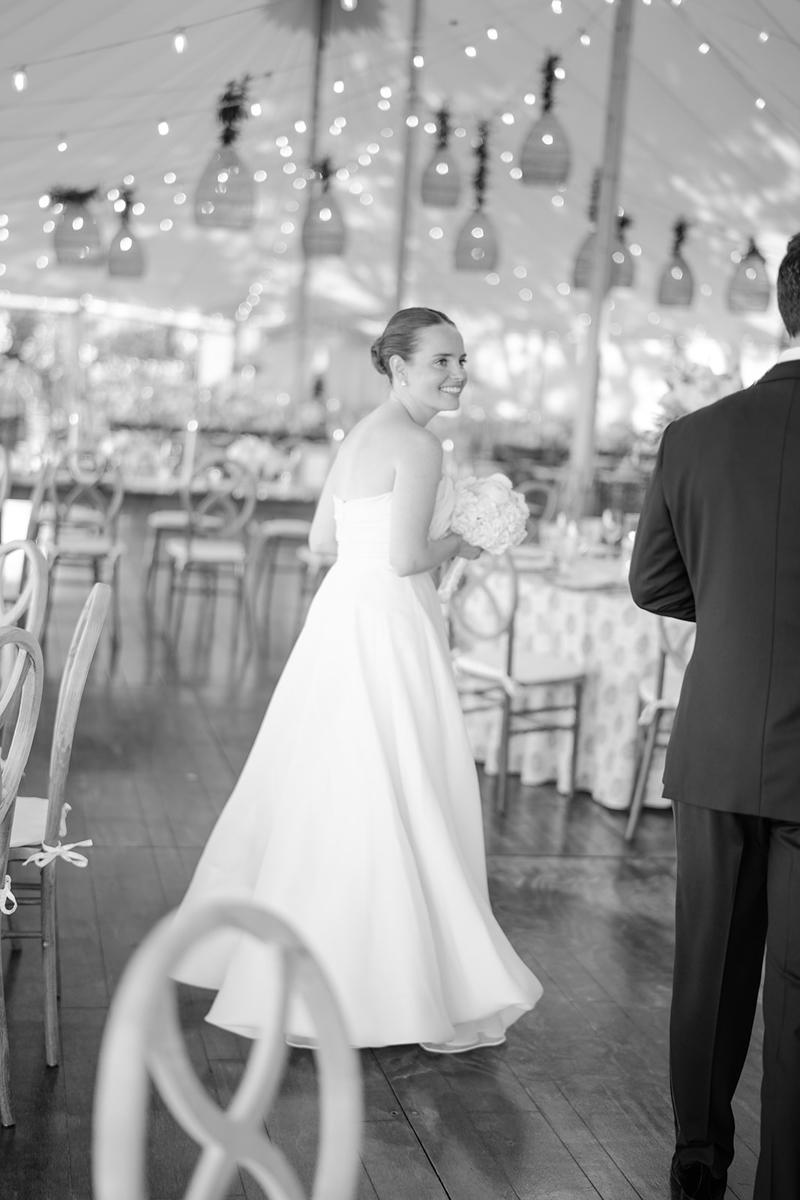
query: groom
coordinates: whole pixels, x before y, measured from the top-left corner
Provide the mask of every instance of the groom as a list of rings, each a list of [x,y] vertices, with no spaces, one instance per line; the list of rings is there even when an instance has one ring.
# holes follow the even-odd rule
[[[778,305],[791,342],[776,364],[754,385],[671,423],[664,434],[640,519],[629,575],[634,602],[651,612],[698,623],[694,653],[686,673],[667,756],[663,788],[674,803],[677,850],[676,940],[670,1032],[670,1075],[677,1137],[672,1169],[673,1194],[684,1200],[716,1200],[725,1194],[727,1170],[734,1154],[734,1122],[731,1103],[748,1050],[766,948],[761,1143],[753,1200],[800,1200],[800,233],[792,238],[778,273]]]

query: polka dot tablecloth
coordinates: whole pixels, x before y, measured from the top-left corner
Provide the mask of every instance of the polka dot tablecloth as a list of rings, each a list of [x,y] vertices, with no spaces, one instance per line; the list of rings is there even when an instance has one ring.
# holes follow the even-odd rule
[[[635,606],[627,590],[571,590],[535,573],[520,576],[520,596],[516,621],[514,674],[521,679],[534,656],[567,658],[583,664],[587,678],[582,704],[576,788],[590,791],[594,799],[610,809],[626,809],[630,804],[635,766],[639,680],[653,674],[659,651],[657,618]],[[527,785],[555,780],[561,792],[568,792],[571,734],[554,732],[515,736],[511,741],[510,768]],[[499,736],[499,713],[483,713],[467,717],[475,758],[484,764],[488,774],[496,773]],[[667,807],[670,802],[662,797],[663,751],[657,750],[649,777],[645,803],[653,807]],[[505,650],[495,643],[471,648],[470,652],[499,665]],[[570,702],[570,689],[548,689],[555,702]]]

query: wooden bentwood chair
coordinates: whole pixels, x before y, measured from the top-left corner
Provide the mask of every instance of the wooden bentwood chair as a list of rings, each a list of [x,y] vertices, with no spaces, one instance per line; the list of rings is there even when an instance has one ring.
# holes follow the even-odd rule
[[[91,846],[91,840],[64,844],[67,834],[67,815],[71,807],[65,800],[67,779],[79,709],[89,671],[110,604],[111,590],[108,584],[95,584],[84,606],[72,638],[60,684],[52,738],[47,795],[43,797],[18,796],[10,836],[9,862],[20,868],[31,867],[36,873],[35,879],[15,878],[13,886],[19,905],[38,905],[40,910],[40,929],[9,931],[13,948],[18,950],[20,939],[35,939],[41,943],[44,983],[44,1014],[46,1061],[49,1066],[57,1066],[60,1060],[60,1039],[58,1005],[59,948],[57,922],[56,871],[59,859],[78,867],[85,867],[88,859],[76,848]]]
[[[574,797],[580,726],[580,708],[585,679],[584,667],[572,660],[549,657],[536,658],[530,670],[518,671],[515,662],[515,628],[518,598],[518,575],[510,553],[499,556],[486,555],[469,563],[462,585],[449,601],[449,616],[454,643],[453,664],[465,714],[500,710],[501,720],[495,800],[498,812],[505,813],[510,744],[513,738],[532,733],[558,731],[572,733],[569,796]],[[470,655],[459,643],[475,648],[476,644],[500,643],[504,666],[499,667]],[[570,702],[555,701],[547,693],[557,688],[570,690]]]
[[[145,1157],[150,1078],[174,1117],[201,1147],[201,1154],[184,1194],[189,1200],[222,1200],[241,1166],[272,1200],[302,1200],[307,1195],[291,1165],[266,1134],[265,1121],[278,1092],[287,1057],[285,1030],[290,997],[300,994],[317,1032],[315,1055],[319,1088],[319,1147],[312,1200],[353,1200],[358,1189],[359,1153],[363,1115],[358,1053],[350,1047],[338,1003],[322,971],[308,948],[282,919],[255,903],[217,900],[182,918],[169,913],[148,935],[129,960],[112,1002],[100,1052],[93,1120],[93,1179],[95,1200],[144,1200],[147,1195]],[[171,975],[188,950],[220,929],[235,929],[256,939],[275,952],[275,995],[264,996],[264,1026],[253,1046],[238,1090],[226,1110],[219,1109],[195,1074],[179,1026],[176,991]]]
[[[43,661],[40,645],[30,633],[15,627],[0,629],[0,655],[5,656],[6,647],[16,651],[14,663],[5,675],[0,704],[0,726],[5,734],[8,722],[13,723],[13,734],[3,739],[8,746],[8,752],[0,757],[0,780],[3,788],[0,794],[0,913],[9,918],[17,906],[7,869],[7,860],[18,790],[29,755],[39,716],[43,685]],[[2,968],[0,957],[0,1121],[4,1127],[14,1124],[8,1038]]]
[[[693,653],[696,628],[694,623],[659,617],[659,652],[654,673],[645,676],[639,683],[639,734],[633,787],[625,838],[632,841],[643,806],[646,790],[656,748],[666,748],[679,698],[683,676]]]

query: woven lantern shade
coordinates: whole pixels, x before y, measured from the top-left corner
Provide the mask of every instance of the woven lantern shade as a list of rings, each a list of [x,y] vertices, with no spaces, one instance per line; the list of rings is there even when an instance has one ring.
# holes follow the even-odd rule
[[[467,219],[458,234],[455,253],[456,270],[473,270],[487,272],[495,269],[498,261],[499,253],[497,236],[493,224],[481,207],[476,209]]]
[[[543,115],[531,128],[523,144],[519,162],[523,182],[532,185],[559,186],[565,183],[569,175],[571,160],[570,148],[563,128],[552,111],[554,86],[559,59],[557,55],[549,55],[545,62],[543,70]]]
[[[88,204],[98,196],[98,188],[81,191],[77,189],[53,188],[50,193],[52,207],[57,214],[53,238],[56,258],[59,265],[80,265],[93,266],[103,261],[104,251],[96,218]]]
[[[249,77],[245,76],[241,82],[230,82],[218,102],[217,119],[222,128],[219,145],[202,173],[195,193],[194,208],[196,223],[202,227],[237,229],[242,230],[251,228],[254,220],[255,194],[252,173],[240,157],[234,145],[239,136],[241,123],[248,116],[247,97]]]
[[[771,286],[767,274],[765,260],[751,237],[747,253],[737,265],[728,290],[727,304],[728,310],[735,313],[746,312],[763,312],[768,308],[771,294]]]
[[[301,239],[304,252],[307,257],[344,254],[347,231],[335,196],[330,189],[330,162],[326,159],[313,167],[315,178],[311,184],[310,195],[302,229]]]
[[[442,109],[437,113],[438,137],[438,144],[431,160],[423,173],[421,189],[423,203],[430,206],[442,208],[456,207],[459,203],[461,188],[460,173],[454,156],[448,147],[450,129],[448,109]]]
[[[120,229],[109,247],[108,260],[109,274],[113,276],[130,277],[142,277],[145,272],[145,258],[141,242],[130,230],[130,217],[133,200],[133,194],[130,189],[122,189],[121,198],[125,206],[121,213]]]
[[[673,241],[670,260],[663,269],[658,287],[657,300],[660,306],[687,307],[692,304],[694,292],[694,281],[692,272],[681,252],[688,228],[688,223],[680,218],[673,227]]]
[[[629,287],[633,285],[633,259],[623,237],[624,228],[623,219],[619,218],[616,238],[612,246],[611,256],[612,260],[610,286],[615,287]],[[591,275],[597,234],[593,229],[587,236],[581,246],[576,257],[573,272],[573,288],[588,290],[591,286]]]
[[[473,176],[474,210],[464,223],[458,235],[455,250],[455,265],[457,270],[493,271],[496,267],[499,255],[497,235],[493,224],[484,210],[488,168],[488,145],[489,123],[484,121],[479,123],[477,137],[474,143],[476,166]]]

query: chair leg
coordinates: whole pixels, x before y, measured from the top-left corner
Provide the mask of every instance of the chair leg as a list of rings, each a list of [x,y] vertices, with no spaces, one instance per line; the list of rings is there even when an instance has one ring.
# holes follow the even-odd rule
[[[120,557],[116,556],[112,564],[111,577],[111,594],[112,620],[111,624],[112,632],[112,651],[115,655],[121,643],[121,627],[119,593],[119,575]]]
[[[160,529],[148,529],[143,554],[142,566],[145,578],[144,590],[146,595],[150,592],[156,573],[158,562],[158,555],[160,547]]]
[[[573,741],[570,765],[569,788],[568,794],[570,801],[574,799],[576,788],[580,733],[581,725],[581,707],[583,688],[582,684],[574,684],[575,713],[573,727]]]
[[[44,1012],[46,1059],[48,1066],[58,1066],[60,1059],[60,1042],[58,992],[58,950],[56,912],[56,862],[51,862],[41,870],[41,900],[42,954],[44,985]]]
[[[187,573],[184,569],[177,572],[175,580],[175,617],[171,631],[173,639],[177,644],[179,638],[185,604],[186,594],[188,583]]]
[[[264,562],[262,571],[266,573],[266,595],[263,604],[265,615],[265,624],[268,633],[269,630],[271,607],[275,576],[277,568],[278,539],[270,539],[265,543],[264,554]]]
[[[653,757],[660,719],[660,712],[656,711],[652,721],[647,730],[644,748],[638,772],[630,809],[629,817],[624,835],[626,841],[631,841],[635,831],[643,805],[645,792]]]
[[[2,962],[0,958],[0,1122],[5,1127],[14,1125],[13,1103],[10,1068],[10,1051],[4,993],[4,987],[2,973]]]
[[[504,693],[500,742],[498,750],[498,772],[495,793],[495,807],[497,812],[504,814],[506,810],[507,785],[510,742],[511,709],[512,701],[508,694]]]

